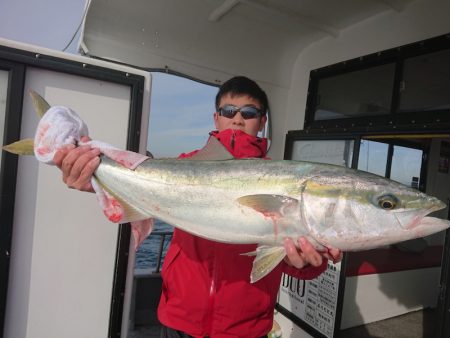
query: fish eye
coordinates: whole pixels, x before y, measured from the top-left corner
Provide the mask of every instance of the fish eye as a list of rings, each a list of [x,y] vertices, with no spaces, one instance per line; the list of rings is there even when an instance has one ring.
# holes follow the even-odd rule
[[[398,199],[394,196],[392,195],[384,195],[378,198],[378,204],[382,209],[387,210],[391,210],[395,209],[398,203]]]

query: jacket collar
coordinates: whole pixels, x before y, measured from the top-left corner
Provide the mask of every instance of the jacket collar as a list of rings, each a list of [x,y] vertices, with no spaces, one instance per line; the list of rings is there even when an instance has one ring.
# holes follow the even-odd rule
[[[265,158],[267,153],[267,139],[249,135],[244,132],[240,130],[227,129],[220,132],[216,130],[216,131],[209,132],[211,136],[219,140],[226,148],[235,158]]]

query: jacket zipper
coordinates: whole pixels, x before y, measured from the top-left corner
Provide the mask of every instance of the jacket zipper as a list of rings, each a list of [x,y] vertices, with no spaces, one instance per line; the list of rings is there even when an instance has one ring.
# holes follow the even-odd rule
[[[232,135],[230,143],[230,147],[233,151],[234,150],[235,142],[235,131],[233,128],[232,133]]]
[[[212,274],[210,283],[209,294],[208,304],[206,310],[207,311],[206,316],[206,323],[207,331],[206,337],[210,337],[212,333],[214,316],[213,315],[215,303],[215,299],[217,283],[217,255],[216,244],[213,247],[213,264],[211,270],[212,270]]]

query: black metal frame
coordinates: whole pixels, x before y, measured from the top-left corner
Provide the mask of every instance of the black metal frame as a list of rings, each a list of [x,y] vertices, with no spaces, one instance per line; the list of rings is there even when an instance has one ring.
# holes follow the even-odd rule
[[[141,76],[77,61],[70,60],[9,47],[0,46],[0,69],[10,70],[10,74],[6,115],[4,145],[20,139],[20,128],[22,112],[23,92],[27,67],[40,68],[58,72],[86,77],[130,86],[131,92],[130,110],[127,141],[127,150],[139,151],[140,132],[145,78]],[[2,171],[0,177],[1,186],[0,191],[1,195],[0,214],[1,219],[0,230],[0,334],[4,329],[4,323],[6,311],[6,301],[9,272],[9,260],[13,226],[15,187],[17,172],[17,156],[5,153],[2,156]],[[120,336],[123,309],[123,305],[130,239],[130,227],[126,225],[119,225],[118,240],[111,306],[109,330],[108,337],[115,337]]]
[[[436,333],[436,337],[443,338],[450,336],[450,291],[448,288],[450,281],[450,229],[446,229],[445,242],[443,253],[443,257],[441,270],[440,287],[438,298],[438,309],[437,318]],[[450,219],[450,208],[449,213],[447,218]]]
[[[11,247],[13,216],[18,160],[17,156],[3,152],[1,161],[0,182],[0,277],[0,333],[3,332],[6,307],[6,302],[8,285],[9,267]],[[21,114],[16,113],[22,111],[23,93],[23,88],[25,77],[25,68],[23,65],[0,59],[0,70],[8,71],[8,86],[5,115],[5,128],[2,143],[8,144],[18,140],[20,134]]]
[[[312,129],[351,131],[361,131],[370,132],[388,127],[392,130],[429,130],[442,128],[443,125],[450,126],[450,109],[430,111],[420,111],[397,114],[400,100],[400,83],[402,78],[404,63],[406,59],[439,51],[450,49],[450,34],[444,35],[398,47],[363,56],[328,66],[311,71],[310,75],[305,118],[305,130]],[[367,116],[355,118],[335,119],[315,121],[314,117],[319,80],[331,77],[394,62],[395,70],[390,114],[377,116]]]

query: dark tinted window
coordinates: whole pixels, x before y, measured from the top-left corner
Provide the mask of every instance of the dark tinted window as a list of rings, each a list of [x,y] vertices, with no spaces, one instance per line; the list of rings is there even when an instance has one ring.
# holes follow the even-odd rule
[[[394,79],[395,64],[386,64],[378,66],[325,78],[319,80],[318,85],[318,91],[314,117],[314,120],[322,120],[382,115],[389,114],[391,105]]]
[[[422,111],[450,109],[450,49],[406,59],[404,65],[403,80],[401,84],[400,107],[399,111],[403,112]]]

